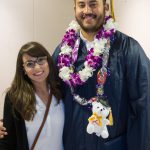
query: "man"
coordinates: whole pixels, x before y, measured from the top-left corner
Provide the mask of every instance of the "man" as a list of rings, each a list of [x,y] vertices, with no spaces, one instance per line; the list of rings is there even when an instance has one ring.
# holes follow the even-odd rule
[[[80,29],[74,22],[68,29],[66,34],[63,39],[61,44],[57,47],[53,55],[53,57],[59,69],[59,76],[65,82],[63,83],[64,89],[65,116],[64,137],[63,135],[64,143],[64,149],[67,150],[134,150],[132,149],[141,150],[150,150],[150,108],[150,64],[149,58],[147,58],[138,42],[124,34],[116,30],[115,25],[110,17],[105,17],[109,8],[105,0],[74,0],[75,6],[74,8],[76,20],[80,26]],[[88,134],[87,131],[88,119],[92,113],[91,107],[92,103],[91,98],[96,97],[107,101],[112,109],[113,119],[113,126],[107,126],[109,134],[109,137],[105,139],[95,134]]]
[[[64,87],[65,91],[65,97],[64,101],[65,105],[65,118],[66,116],[64,131],[64,144],[65,150],[134,150],[132,149],[141,150],[150,150],[150,91],[150,61],[145,55],[141,47],[137,41],[118,31],[113,28],[106,33],[99,30],[105,30],[101,28],[108,29],[104,25],[108,18],[105,21],[105,15],[108,10],[108,6],[105,0],[74,0],[75,6],[74,8],[76,20],[80,26],[80,30],[78,33],[79,37],[76,36],[74,28],[69,27],[66,34],[63,39],[61,45],[59,45],[55,51],[53,56],[59,69],[59,75],[65,83]],[[91,109],[87,104],[89,100],[99,94],[102,97],[105,93],[105,96],[111,107],[114,120],[113,126],[107,126],[109,132],[109,136],[106,140],[93,134],[89,134],[86,132],[87,128],[88,120],[91,114]],[[106,81],[102,86],[101,91],[105,90],[103,94],[97,93],[97,75],[99,71],[102,72],[101,68],[107,72],[107,77]],[[106,52],[103,52],[102,63],[99,59],[96,48],[101,47],[98,43],[102,43],[102,47],[105,46]],[[100,62],[100,66],[94,66],[94,61]],[[91,67],[86,66],[91,63]],[[109,26],[113,26],[111,22]],[[93,67],[93,71],[89,70]],[[101,77],[104,77],[104,72]],[[103,43],[106,39],[105,45]],[[93,57],[93,50],[95,54]],[[109,32],[111,32],[109,36]]]

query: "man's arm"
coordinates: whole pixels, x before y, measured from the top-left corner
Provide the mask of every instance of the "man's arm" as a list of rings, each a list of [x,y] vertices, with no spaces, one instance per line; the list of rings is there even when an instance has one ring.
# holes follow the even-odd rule
[[[134,150],[132,149],[141,150],[150,150],[150,62],[140,45],[135,41],[130,41],[129,44],[129,48],[126,49],[130,50],[127,53],[127,61],[126,65],[127,71],[127,76],[128,92],[130,100],[129,103],[128,123],[127,134],[127,140],[128,150]]]
[[[58,45],[54,51],[52,55],[53,60],[55,64],[56,65],[57,65],[57,61],[60,51],[60,45]]]
[[[7,128],[3,127],[3,120],[1,118],[0,123],[0,139],[4,137],[6,135],[7,135],[6,129]]]

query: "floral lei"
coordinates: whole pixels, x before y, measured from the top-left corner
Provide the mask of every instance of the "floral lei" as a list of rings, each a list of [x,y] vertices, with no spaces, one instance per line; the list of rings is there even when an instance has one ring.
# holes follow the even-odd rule
[[[111,38],[114,34],[116,30],[116,26],[115,23],[111,17],[112,16],[108,16],[106,17],[105,18],[105,23],[102,27],[98,32],[94,40],[94,45],[92,48],[88,49],[88,53],[85,59],[84,65],[83,69],[78,72],[74,72],[74,62],[75,62],[77,58],[80,41],[79,32],[80,27],[76,21],[73,21],[70,23],[65,35],[64,36],[61,45],[61,50],[58,57],[58,64],[57,64],[59,68],[59,75],[62,80],[72,88],[78,86],[76,85],[81,85],[85,83],[88,79],[90,77],[94,74],[93,73],[102,62],[102,65],[101,72],[107,73],[107,63],[109,56]]]

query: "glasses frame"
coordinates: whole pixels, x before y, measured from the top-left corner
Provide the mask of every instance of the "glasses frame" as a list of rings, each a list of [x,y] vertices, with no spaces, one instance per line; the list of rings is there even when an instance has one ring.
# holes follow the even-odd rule
[[[23,67],[29,68],[30,69],[34,69],[37,63],[40,67],[41,66],[44,65],[47,61],[47,56],[40,56],[39,58],[38,56],[36,60],[29,60],[23,63]],[[41,59],[42,59],[42,60],[41,61]],[[29,66],[29,64],[30,64],[30,65]]]

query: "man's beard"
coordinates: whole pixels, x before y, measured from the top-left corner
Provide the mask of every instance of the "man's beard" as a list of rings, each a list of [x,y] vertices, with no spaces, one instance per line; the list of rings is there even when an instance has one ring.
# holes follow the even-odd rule
[[[76,17],[76,20],[82,29],[83,30],[88,33],[93,33],[99,31],[99,30],[102,26],[104,22],[104,15],[102,16],[98,16],[98,17],[95,15],[93,15],[93,18],[97,20],[96,21],[95,25],[89,26],[87,27],[83,24],[84,18],[82,15],[80,18]]]

